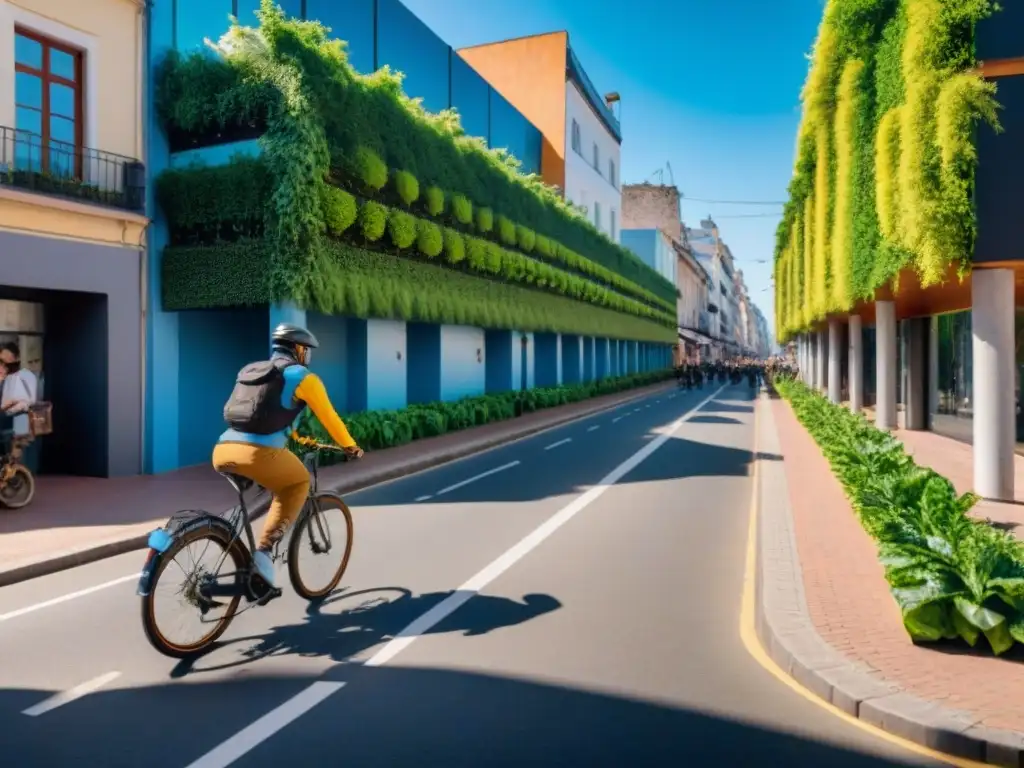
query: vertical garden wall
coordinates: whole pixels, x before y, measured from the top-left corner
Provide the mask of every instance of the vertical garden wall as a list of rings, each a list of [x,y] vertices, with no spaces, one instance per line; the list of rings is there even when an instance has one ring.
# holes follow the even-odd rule
[[[168,224],[170,243],[162,258],[164,308],[174,310],[290,302],[325,313],[664,342],[674,342],[676,287],[627,250],[608,240],[535,175],[523,175],[515,158],[465,134],[455,111],[429,112],[402,92],[402,76],[384,68],[370,75],[357,74],[348,63],[343,42],[329,38],[319,23],[288,19],[268,0],[263,1],[257,28],[234,26],[208,54],[170,55],[158,71],[157,104],[173,150],[259,137],[260,154],[214,167],[175,167],[157,179],[158,197]]]
[[[778,226],[775,252],[776,326],[780,342],[831,314],[849,311],[859,300],[870,300],[878,288],[891,284],[903,269],[914,269],[924,287],[941,282],[954,266],[962,275],[970,266],[975,234],[972,188],[975,164],[974,129],[980,119],[997,126],[995,88],[971,70],[975,63],[973,39],[974,25],[995,10],[990,0],[828,0],[802,95],[803,113],[798,133],[795,167],[782,220]]]

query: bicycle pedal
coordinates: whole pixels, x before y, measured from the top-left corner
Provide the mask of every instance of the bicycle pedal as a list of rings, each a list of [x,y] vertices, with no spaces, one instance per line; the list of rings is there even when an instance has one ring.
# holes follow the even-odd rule
[[[275,599],[282,596],[283,592],[281,588],[274,587],[269,590],[259,598],[256,602],[258,606],[263,606]]]

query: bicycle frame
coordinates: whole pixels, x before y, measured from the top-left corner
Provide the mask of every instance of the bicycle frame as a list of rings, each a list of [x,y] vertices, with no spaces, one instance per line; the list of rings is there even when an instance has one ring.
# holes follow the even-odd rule
[[[256,542],[243,493],[257,484],[250,482],[240,483],[232,476],[224,474],[238,495],[238,504],[224,517],[200,510],[184,510],[177,514],[189,519],[170,529],[171,524],[151,533],[148,540],[149,552],[136,592],[140,596],[146,596],[151,592],[153,578],[160,560],[177,538],[201,527],[220,527],[227,535],[229,544],[213,572],[219,578],[235,576],[237,572],[222,574],[220,570],[228,556],[228,552],[244,536],[247,562],[245,582],[240,587],[237,583],[221,585],[216,580],[205,591],[207,597],[229,597],[241,593],[252,600],[258,600],[267,593],[257,594],[252,589],[251,576],[253,572],[251,565],[252,553],[256,551]],[[310,475],[310,491],[302,509],[293,524],[293,528],[310,514],[319,492],[318,462],[319,455],[315,450],[303,455],[302,460]],[[281,542],[275,545],[275,558],[286,562],[286,554],[278,554]]]

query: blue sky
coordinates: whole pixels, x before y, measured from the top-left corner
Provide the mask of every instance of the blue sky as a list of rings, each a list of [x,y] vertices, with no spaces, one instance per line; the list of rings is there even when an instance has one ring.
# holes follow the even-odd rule
[[[676,184],[686,197],[714,200],[782,201],[790,178],[799,112],[799,93],[807,72],[807,60],[822,13],[822,0],[564,0],[403,0],[404,4],[454,47],[561,29],[569,30],[571,43],[599,92],[618,91],[622,97],[622,178],[625,183],[653,180],[652,173],[670,162]],[[772,323],[773,313],[770,285],[774,232],[782,206],[749,206],[683,201],[683,218],[691,227],[711,213],[744,271],[752,297]]]

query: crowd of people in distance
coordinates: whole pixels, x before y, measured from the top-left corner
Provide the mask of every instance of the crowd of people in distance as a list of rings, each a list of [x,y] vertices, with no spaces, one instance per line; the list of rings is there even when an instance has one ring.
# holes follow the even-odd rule
[[[759,388],[762,382],[769,381],[776,375],[796,375],[795,368],[789,360],[781,357],[762,359],[745,357],[728,360],[704,361],[685,359],[674,368],[678,385],[683,389],[702,389],[705,383],[712,384],[716,383],[738,385],[745,380],[753,390]]]

